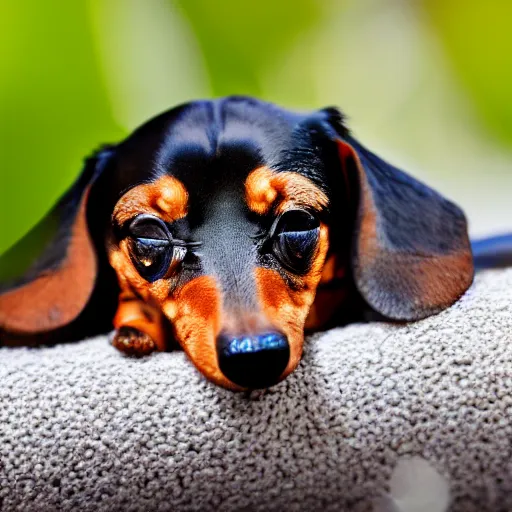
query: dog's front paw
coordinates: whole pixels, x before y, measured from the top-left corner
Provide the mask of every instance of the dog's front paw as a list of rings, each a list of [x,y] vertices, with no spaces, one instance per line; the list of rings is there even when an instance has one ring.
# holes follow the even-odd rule
[[[119,328],[117,332],[114,335],[112,341],[112,345],[119,350],[127,355],[139,357],[147,355],[159,349],[153,339],[147,334],[132,327],[124,326]]]

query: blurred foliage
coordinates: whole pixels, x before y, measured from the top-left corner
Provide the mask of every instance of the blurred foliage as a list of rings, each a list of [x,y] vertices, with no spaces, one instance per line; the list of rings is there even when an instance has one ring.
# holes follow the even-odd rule
[[[155,114],[166,110],[176,104],[211,95],[210,79],[205,66],[205,60],[191,26],[186,21],[177,6],[169,0],[88,0],[90,19],[102,78],[108,90],[110,104],[116,120],[129,131]]]
[[[49,3],[32,0],[20,2],[2,0],[0,4],[0,47],[2,51],[0,62],[0,217],[0,254],[44,214],[73,180],[81,167],[83,158],[103,141],[117,139],[124,133],[113,120],[103,82],[99,73],[85,3],[80,1],[53,0]]]
[[[512,148],[512,69],[509,65],[512,41],[508,26],[512,16],[512,5],[509,1],[445,0],[296,0],[292,1],[176,0],[47,0],[0,1],[0,254],[37,222],[78,174],[83,158],[101,143],[117,141],[143,120],[175,104],[196,97],[243,93],[298,107],[317,108],[327,104],[340,104],[353,120],[350,124],[376,149],[395,152],[415,170],[431,169],[446,181],[444,189],[458,201],[475,194],[481,199],[467,203],[471,217],[488,226],[491,216],[479,215],[484,210],[506,220],[499,208],[505,203]]]
[[[512,148],[512,35],[510,29],[512,18],[512,3],[508,0],[493,0],[486,2],[472,0],[464,2],[457,0],[424,0],[425,8],[436,31],[443,43],[447,55],[464,88],[472,97],[476,107],[492,132]]]
[[[233,94],[244,94],[262,96],[264,92],[261,82],[262,75],[274,66],[278,58],[292,47],[298,37],[318,26],[325,11],[324,2],[316,0],[297,0],[293,2],[270,0],[249,0],[241,2],[228,1],[224,2],[197,0],[177,0],[175,4],[180,7],[193,29],[199,42],[210,77],[213,96],[221,96]]]

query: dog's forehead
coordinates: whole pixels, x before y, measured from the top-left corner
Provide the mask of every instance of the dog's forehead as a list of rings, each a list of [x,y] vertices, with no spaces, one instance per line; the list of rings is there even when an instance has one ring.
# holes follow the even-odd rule
[[[155,181],[165,175],[170,175],[180,180],[188,190],[211,195],[218,189],[240,188],[250,172],[262,166],[278,170],[287,170],[307,174],[312,168],[317,175],[321,170],[321,158],[315,151],[315,142],[311,140],[308,131],[300,127],[306,116],[287,111],[270,104],[247,98],[230,98],[222,100],[194,102],[174,109],[150,121],[137,130],[120,145],[118,154],[119,188],[125,190],[142,183]]]

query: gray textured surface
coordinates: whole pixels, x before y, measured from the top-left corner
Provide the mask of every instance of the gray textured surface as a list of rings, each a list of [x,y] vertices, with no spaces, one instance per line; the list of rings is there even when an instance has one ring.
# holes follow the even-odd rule
[[[441,503],[448,491],[452,511],[512,511],[511,449],[512,431],[512,271],[484,273],[459,303],[438,316],[413,324],[401,326],[380,324],[355,325],[311,337],[300,369],[275,388],[248,396],[219,389],[205,382],[181,353],[158,354],[143,360],[128,360],[109,346],[105,338],[47,349],[0,349],[0,497],[3,510],[139,510],[356,510],[396,511],[429,510],[414,501],[438,494]],[[421,461],[408,482],[399,481],[409,472],[403,468],[410,461]]]

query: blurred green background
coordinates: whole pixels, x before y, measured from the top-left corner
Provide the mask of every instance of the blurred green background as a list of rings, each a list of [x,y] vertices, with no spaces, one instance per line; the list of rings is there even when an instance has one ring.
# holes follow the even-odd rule
[[[511,2],[471,0],[296,0],[292,1],[260,0],[46,0],[0,0],[0,254],[34,225],[78,175],[83,157],[103,142],[117,141],[146,119],[178,103],[195,98],[239,93],[253,95],[294,108],[317,108],[334,103],[346,112],[355,135],[378,153],[426,181],[462,205],[469,214],[472,235],[512,230],[512,67]]]

